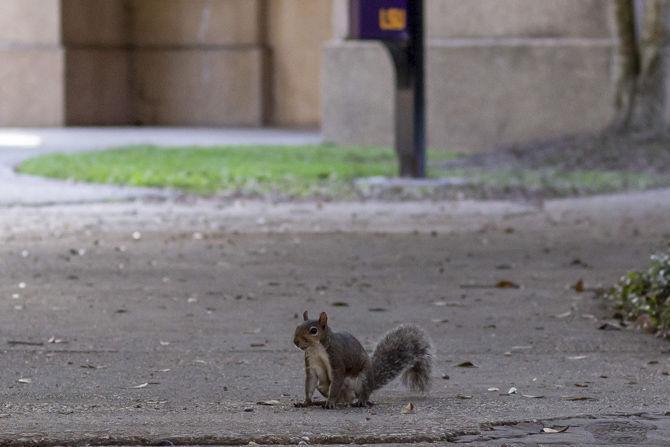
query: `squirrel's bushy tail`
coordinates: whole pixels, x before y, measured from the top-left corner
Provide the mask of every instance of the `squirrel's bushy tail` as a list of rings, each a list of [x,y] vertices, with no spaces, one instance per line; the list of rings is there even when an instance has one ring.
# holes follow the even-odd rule
[[[418,327],[411,325],[402,325],[388,332],[377,345],[372,357],[372,364],[374,376],[373,389],[379,389],[390,382],[402,373],[402,382],[412,390],[426,392],[430,387],[430,381],[432,365],[432,346],[426,334]]]

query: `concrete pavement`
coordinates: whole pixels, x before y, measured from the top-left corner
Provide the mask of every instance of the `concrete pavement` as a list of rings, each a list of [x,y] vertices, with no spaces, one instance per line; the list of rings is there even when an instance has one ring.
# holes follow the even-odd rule
[[[323,444],[452,442],[467,445],[666,445],[670,442],[668,342],[638,332],[598,330],[612,313],[588,293],[576,293],[570,286],[582,278],[588,287],[613,283],[623,271],[644,266],[650,253],[666,248],[670,238],[670,190],[548,201],[541,208],[523,203],[462,201],[446,202],[270,203],[249,201],[229,203],[165,201],[166,192],[74,184],[16,176],[11,168],[26,157],[50,151],[88,150],[133,143],[167,144],[316,143],[319,135],[301,132],[138,129],[0,131],[0,201],[0,385],[4,391],[0,407],[0,445],[200,444],[299,443]],[[417,397],[396,383],[374,394],[375,408],[331,411],[295,409],[292,404],[302,397],[302,355],[290,344],[293,329],[303,309],[328,311],[334,328],[351,331],[370,349],[384,331],[404,321],[422,325],[432,337],[437,351],[433,392]],[[519,289],[493,288],[499,280],[513,281]],[[417,406],[416,414],[400,414],[410,400]]]
[[[447,441],[469,445],[606,445],[624,440],[629,445],[667,445],[670,439],[667,416],[670,366],[667,342],[638,332],[598,330],[611,313],[588,293],[577,293],[569,287],[581,278],[588,287],[612,283],[624,271],[645,265],[649,254],[665,247],[670,239],[670,190],[548,202],[542,210],[515,204],[477,202],[385,204],[262,204],[242,202],[228,206],[130,203],[3,209],[0,217],[0,358],[4,359],[0,382],[4,389],[0,420],[0,442],[11,444],[202,444],[297,443],[304,439],[313,444]],[[383,332],[404,321],[419,324],[432,336],[437,352],[432,393],[417,397],[396,383],[374,394],[375,408],[331,411],[296,409],[291,405],[302,397],[302,356],[291,344],[292,331],[303,309],[329,311],[333,327],[354,332],[369,349]],[[500,280],[514,281],[519,289],[492,288]],[[416,414],[401,414],[401,408],[410,401],[417,405]],[[544,428],[567,427],[566,433],[536,433]],[[258,405],[258,401],[278,400],[276,405]],[[471,361],[475,368],[457,366]]]
[[[116,187],[105,185],[75,184],[20,175],[14,172],[14,167],[25,159],[38,155],[53,152],[69,152],[95,150],[128,145],[143,144],[166,146],[194,146],[266,144],[271,145],[316,144],[321,142],[320,133],[313,131],[270,129],[215,129],[181,128],[114,128],[16,129],[0,128],[0,206],[15,205],[35,205],[121,201],[141,199],[166,199],[174,196],[172,192],[156,189]]]

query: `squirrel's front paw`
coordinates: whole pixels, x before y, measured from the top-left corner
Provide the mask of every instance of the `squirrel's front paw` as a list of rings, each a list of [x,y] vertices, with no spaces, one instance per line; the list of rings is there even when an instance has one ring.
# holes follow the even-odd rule
[[[329,401],[324,402],[323,407],[325,409],[335,409],[336,407],[336,405],[334,401],[327,400]]]

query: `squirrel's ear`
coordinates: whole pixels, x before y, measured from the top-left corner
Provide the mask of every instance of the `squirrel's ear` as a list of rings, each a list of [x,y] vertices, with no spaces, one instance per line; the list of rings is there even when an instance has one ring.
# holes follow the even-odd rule
[[[321,327],[324,328],[327,326],[327,322],[328,318],[326,312],[321,312],[318,320]]]
[[[304,321],[308,321],[308,312],[306,309],[303,314],[303,317]]]

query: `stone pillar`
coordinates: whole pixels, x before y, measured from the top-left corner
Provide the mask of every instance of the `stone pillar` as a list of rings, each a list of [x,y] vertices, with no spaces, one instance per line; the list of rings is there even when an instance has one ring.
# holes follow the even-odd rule
[[[60,43],[60,0],[2,0],[2,14],[0,14],[0,126],[59,126],[65,123],[64,100],[64,55]]]
[[[269,64],[268,69],[270,76],[269,94],[270,98],[268,119],[271,125],[284,126],[318,126],[320,121],[320,75],[322,42],[329,40],[332,34],[331,18],[332,0],[266,0],[267,9],[266,13],[267,29],[266,41],[269,49]]]
[[[428,146],[468,152],[491,150],[498,146],[564,134],[596,130],[606,126],[614,113],[614,93],[612,58],[616,43],[612,26],[612,2],[605,0],[427,0],[427,72]],[[346,41],[336,38],[324,49],[323,130],[327,140],[344,143],[392,145],[393,131],[391,65],[381,46],[375,43]]]
[[[129,124],[203,126],[256,126],[267,125],[315,126],[319,121],[320,43],[331,36],[330,0],[0,0],[0,126],[125,125]]]
[[[134,110],[139,124],[156,125],[184,125],[213,126],[230,125],[257,126],[263,124],[265,103],[264,82],[264,51],[260,26],[262,0],[130,0],[130,32],[133,48],[131,75],[134,83],[133,98]]]
[[[322,99],[321,128],[325,139],[336,143],[347,144],[394,146],[394,82],[392,61],[383,45],[377,42],[347,40],[349,36],[349,0],[333,0],[333,20],[334,38],[323,47],[321,95]]]
[[[65,50],[65,97],[66,125],[119,125],[130,124],[134,122],[131,104],[130,44],[128,35],[129,21],[127,6],[124,0],[62,0],[62,37]]]

